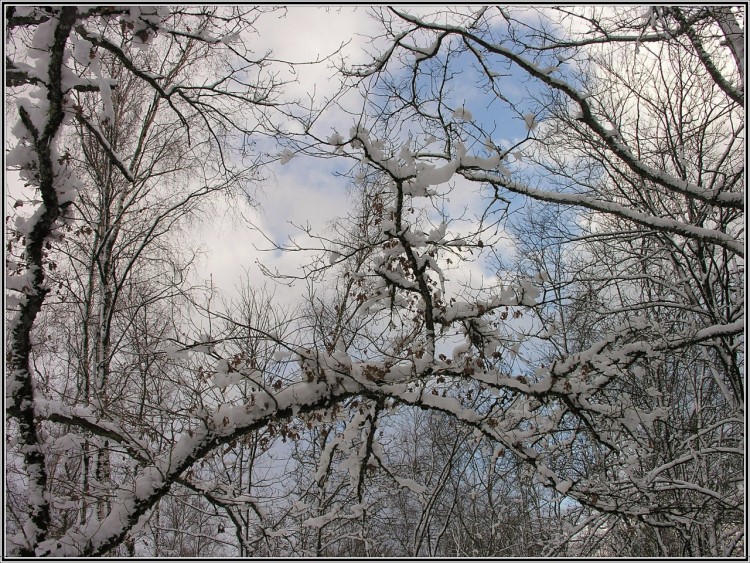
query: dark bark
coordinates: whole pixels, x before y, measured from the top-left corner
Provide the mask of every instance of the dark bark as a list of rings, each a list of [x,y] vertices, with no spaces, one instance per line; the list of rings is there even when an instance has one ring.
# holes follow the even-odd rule
[[[32,139],[32,149],[36,155],[39,184],[44,210],[27,237],[26,250],[29,271],[32,275],[31,286],[26,293],[26,300],[21,306],[16,325],[12,330],[8,364],[11,370],[9,385],[11,389],[11,400],[8,410],[9,414],[18,420],[20,441],[32,491],[29,501],[29,516],[33,529],[28,539],[29,545],[18,552],[23,556],[34,556],[36,546],[46,538],[50,522],[50,505],[44,494],[47,483],[44,453],[40,451],[40,441],[34,415],[35,393],[30,362],[32,348],[31,335],[35,321],[49,290],[44,287],[44,244],[49,238],[62,211],[54,186],[55,172],[52,156],[52,144],[63,120],[62,66],[65,46],[77,15],[77,7],[63,7],[60,12],[52,46],[48,73],[47,98],[49,105],[48,117],[43,131],[37,130],[25,108],[20,110],[21,119]]]

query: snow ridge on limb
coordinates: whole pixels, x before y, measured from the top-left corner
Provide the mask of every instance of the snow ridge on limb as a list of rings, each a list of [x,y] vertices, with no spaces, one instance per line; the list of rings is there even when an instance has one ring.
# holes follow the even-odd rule
[[[60,167],[54,159],[54,143],[64,118],[62,83],[63,49],[77,17],[77,8],[63,7],[56,18],[49,19],[37,33],[48,35],[46,47],[50,52],[44,97],[47,103],[47,114],[42,116],[33,114],[24,106],[19,109],[20,119],[27,133],[26,149],[32,153],[29,159],[34,163],[34,174],[28,174],[41,193],[43,211],[29,228],[26,245],[27,267],[33,277],[31,286],[16,316],[10,324],[11,334],[8,377],[6,381],[6,392],[10,396],[8,412],[18,420],[20,439],[25,446],[24,457],[29,477],[29,517],[24,532],[26,546],[19,548],[19,555],[34,556],[36,546],[45,540],[50,522],[49,500],[46,492],[47,474],[34,414],[35,393],[30,360],[32,349],[31,332],[47,293],[43,260],[43,246],[53,231],[62,212],[56,188]]]
[[[741,257],[744,257],[744,243],[729,235],[718,230],[701,227],[666,217],[656,217],[610,201],[604,201],[598,198],[585,195],[546,191],[533,188],[521,183],[510,181],[498,175],[485,172],[469,171],[462,173],[468,178],[479,181],[485,181],[493,185],[500,186],[513,192],[526,195],[542,201],[572,205],[615,215],[634,222],[642,226],[656,230],[672,233],[689,238],[695,238],[718,245]]]
[[[250,175],[206,160],[200,164],[207,184],[167,201],[164,207],[155,209],[153,179],[180,171],[169,167],[171,144],[177,139],[156,115],[161,98],[179,99],[178,114],[194,112],[182,125],[195,125],[202,111],[221,121],[220,108],[226,110],[225,126],[234,125],[232,111],[252,97],[237,88],[222,92],[216,81],[207,88],[232,103],[220,106],[172,91],[145,96],[144,105],[156,98],[144,116],[143,136],[124,146],[119,142],[132,133],[114,130],[139,112],[116,114],[117,103],[126,106],[130,74],[151,87],[169,83],[190,58],[179,59],[173,76],[158,76],[142,69],[151,63],[132,50],[180,33],[163,25],[166,17],[179,25],[191,16],[205,29],[241,29],[248,24],[235,9],[236,19],[224,20],[210,11],[171,10],[159,7],[9,7],[6,14],[9,34],[9,86],[17,100],[19,120],[12,133],[17,143],[6,160],[34,195],[18,201],[13,243],[16,254],[9,277],[9,348],[6,385],[17,474],[13,526],[16,532],[9,542],[10,553],[29,556],[55,552],[78,556],[87,549],[109,549],[124,542],[128,530],[137,530],[138,518],[127,520],[131,510],[141,513],[149,493],[161,499],[165,493],[155,475],[139,483],[137,502],[126,499],[127,508],[116,507],[108,500],[118,487],[111,467],[127,472],[152,463],[154,435],[142,432],[146,421],[136,419],[147,409],[147,399],[118,420],[126,405],[105,409],[112,387],[120,383],[111,372],[123,339],[114,326],[122,319],[129,331],[136,316],[123,319],[123,310],[143,312],[169,292],[132,295],[150,272],[132,281],[140,267],[150,268],[166,232],[194,208],[195,200],[230,187]],[[54,369],[31,369],[53,346],[47,347],[46,324],[67,289],[84,320],[53,364],[71,360],[81,339],[81,359],[59,386]],[[200,35],[189,38],[194,47],[202,42],[242,57],[241,49],[232,51],[236,37]],[[82,460],[73,480],[62,480],[57,455]],[[263,98],[277,85],[272,80],[254,90],[253,104],[273,105]],[[75,513],[77,530],[59,538],[61,520]],[[158,351],[150,343],[149,356],[136,364],[145,374]],[[80,143],[69,151],[64,148],[77,124]],[[122,71],[123,84],[107,75],[107,64]],[[209,124],[199,141],[207,147],[212,131]],[[158,145],[153,133],[166,132],[164,145]],[[90,175],[88,184],[75,178],[80,171]],[[107,521],[108,531],[97,530],[97,522]],[[117,514],[125,519],[121,529],[114,524]],[[184,272],[170,272],[179,284]],[[127,220],[146,210],[134,224]],[[105,519],[110,506],[115,516]],[[82,187],[85,198],[75,197]],[[100,199],[90,196],[99,188]],[[69,427],[69,435],[58,434]],[[72,394],[63,390],[78,387]]]
[[[744,385],[742,232],[738,208],[674,191],[652,180],[640,183],[609,143],[626,132],[606,123],[604,137],[572,114],[556,83],[570,84],[566,49],[600,44],[607,38],[572,45],[564,36],[547,61],[547,30],[528,36],[511,9],[442,10],[436,20],[457,24],[431,30],[418,19],[382,21],[389,44],[374,62],[376,83],[363,86],[389,100],[354,125],[348,137],[328,131],[312,139],[315,119],[303,120],[304,140],[282,148],[280,165],[318,150],[349,159],[355,208],[321,236],[303,227],[320,252],[301,268],[310,301],[292,317],[274,317],[270,301],[245,298],[219,314],[210,281],[203,298],[160,303],[161,295],[186,288],[178,283],[151,285],[167,262],[182,277],[167,243],[151,254],[149,248],[209,187],[141,208],[140,156],[151,150],[138,139],[111,143],[105,120],[118,116],[120,88],[88,65],[95,43],[81,37],[70,41],[75,62],[95,74],[91,125],[77,124],[91,151],[124,192],[84,192],[93,211],[73,234],[71,261],[91,258],[91,277],[77,280],[84,296],[67,310],[62,302],[45,302],[35,334],[63,338],[84,324],[80,349],[37,338],[33,354],[64,369],[42,374],[45,386],[31,387],[33,401],[10,412],[15,430],[28,405],[40,447],[24,432],[13,437],[15,482],[10,506],[21,507],[12,553],[98,556],[149,551],[147,540],[194,537],[247,556],[300,554],[323,556],[356,548],[367,554],[468,554],[467,545],[500,556],[522,550],[573,555],[606,554],[637,536],[645,545],[626,544],[632,553],[733,553],[744,535],[736,522],[743,509],[742,462]],[[510,116],[526,138],[507,141],[477,104],[451,98],[450,85],[475,56],[485,93],[499,97],[502,54],[465,40],[470,34],[523,58],[515,70],[548,77],[551,96],[535,107],[517,104]],[[711,194],[737,188],[735,139],[708,160],[681,145],[672,149],[672,160],[642,159],[671,183],[677,168],[693,187],[715,167]],[[169,30],[151,9],[121,12],[122,35],[141,48],[162,36],[219,47],[235,43],[210,26]],[[194,128],[195,90],[145,70],[132,81],[144,89],[159,84],[147,113],[161,102],[171,126],[182,129],[164,97],[169,96]],[[27,118],[13,130],[23,142],[10,161],[32,180],[38,163],[33,137],[45,128],[46,101],[19,103]],[[59,20],[53,10],[28,10],[15,15],[15,26],[43,26],[28,44],[46,46]],[[670,34],[641,31],[644,22],[630,12],[623,19],[636,33],[618,28],[610,35],[618,43],[677,41]],[[8,281],[20,304],[32,293],[35,275],[18,256]],[[50,492],[51,524],[44,530],[22,511]],[[188,530],[173,529],[163,518],[171,507],[207,518]],[[586,142],[592,165],[566,174],[567,153],[578,154],[570,139]],[[554,204],[534,206],[515,226],[504,220],[524,214],[500,190]],[[56,207],[72,199],[61,155],[51,159],[59,164]],[[43,204],[15,226],[27,239],[47,210]],[[16,67],[37,78],[49,66],[42,49],[36,64]],[[413,82],[389,72],[391,57],[416,73]],[[47,280],[73,281],[55,266],[50,260]],[[181,319],[175,310],[183,305],[202,318]],[[99,35],[117,46],[118,25]],[[37,467],[49,467],[51,477],[41,489]],[[541,171],[551,187],[536,189],[534,171]],[[201,92],[215,94],[221,82],[208,80]],[[74,96],[77,79],[62,77]],[[621,147],[644,149],[632,138]],[[646,24],[676,30],[649,17]],[[67,325],[52,316],[65,309]],[[127,223],[144,210],[149,219]],[[138,277],[140,265],[157,265]],[[235,529],[226,542],[224,523]],[[486,20],[497,12],[502,26]],[[11,375],[8,390],[20,389]]]
[[[622,141],[617,132],[605,127],[595,116],[587,96],[563,80],[550,75],[530,61],[507,48],[490,42],[462,27],[426,22],[410,14],[393,9],[400,18],[418,25],[421,28],[459,36],[482,47],[489,53],[501,55],[512,61],[531,75],[557,90],[563,92],[578,104],[581,110],[580,119],[588,125],[626,165],[639,175],[668,189],[713,205],[724,206],[740,210],[744,210],[744,197],[741,193],[712,192],[690,182],[676,178],[652,167],[636,157]]]
[[[533,469],[537,482],[571,500],[579,517],[549,550],[575,554],[577,544],[596,551],[600,524],[614,547],[625,533],[620,520],[660,536],[651,547],[654,553],[703,552],[696,539],[667,543],[667,534],[686,534],[685,510],[705,524],[699,532],[713,554],[735,549],[742,532],[733,527],[720,549],[713,533],[713,510],[738,518],[742,509],[742,486],[718,485],[715,476],[734,473],[744,431],[737,408],[743,403],[743,277],[742,110],[720,84],[712,88],[710,72],[681,24],[665,12],[605,11],[561,8],[543,12],[496,8],[480,10],[377,10],[388,41],[369,65],[356,66],[348,76],[370,79],[361,90],[382,96],[351,130],[348,143],[339,133],[328,137],[332,152],[358,161],[351,176],[365,195],[362,217],[374,217],[371,237],[358,248],[373,261],[367,275],[352,276],[363,289],[357,295],[360,313],[376,315],[398,338],[367,334],[377,344],[378,358],[352,364],[352,376],[408,406],[445,413],[476,429],[480,440],[497,443]],[[467,179],[504,205],[503,191],[554,205],[534,205],[519,239],[519,272],[502,272],[517,283],[496,305],[478,280],[459,295],[453,294],[446,258],[469,261],[465,251],[496,247],[474,233],[450,244],[451,217],[442,211],[445,199],[464,194]],[[458,78],[476,76],[476,90],[486,93],[486,107],[506,107],[528,131],[524,140],[496,143],[500,112],[479,113],[450,91]],[[511,98],[502,88],[499,71],[516,71],[534,79],[533,101]],[[717,14],[701,7],[690,12],[689,26],[711,45],[719,24],[702,25]],[[344,273],[350,254],[339,253],[328,267]],[[714,465],[709,471],[687,452],[700,449]],[[577,37],[553,17],[588,28]],[[533,318],[524,329],[512,327],[516,313]],[[601,75],[581,71],[588,55]],[[357,248],[351,240],[334,242],[335,248]],[[685,103],[674,113],[675,90]],[[353,344],[367,331],[352,331]]]
[[[136,478],[132,490],[121,490],[109,513],[103,521],[98,522],[89,529],[71,530],[57,538],[48,540],[39,545],[36,555],[55,556],[101,556],[123,540],[128,532],[170,489],[180,476],[210,451],[274,420],[288,418],[293,415],[311,412],[359,393],[364,389],[352,380],[341,378],[341,385],[333,387],[327,382],[298,382],[274,395],[272,400],[256,406],[244,405],[220,407],[216,412],[203,420],[203,426],[185,436],[167,452],[155,457],[152,463],[144,467]],[[112,436],[115,427],[99,426],[99,433]],[[87,423],[87,426],[97,427],[97,423]],[[72,421],[71,417],[62,417]]]

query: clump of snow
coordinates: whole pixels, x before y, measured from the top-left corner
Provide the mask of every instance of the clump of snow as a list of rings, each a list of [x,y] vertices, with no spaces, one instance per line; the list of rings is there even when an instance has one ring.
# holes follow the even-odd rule
[[[465,155],[460,158],[460,164],[465,167],[475,167],[487,170],[491,170],[497,168],[500,164],[501,159],[499,154],[496,153],[487,158],[484,158],[471,155]]]
[[[427,242],[438,243],[444,240],[446,233],[447,226],[445,222],[441,222],[436,228],[430,231],[427,235]]]
[[[337,147],[335,150],[336,153],[339,154],[343,153],[343,146],[345,142],[344,138],[339,133],[334,131],[328,139],[328,143]]]
[[[137,499],[144,500],[155,492],[163,483],[163,478],[156,467],[146,467],[141,475],[137,479],[135,485],[135,495]]]
[[[91,61],[90,67],[96,78],[96,83],[99,88],[99,93],[104,106],[101,116],[102,122],[107,123],[114,123],[115,119],[114,108],[112,100],[112,93],[109,81],[103,74],[99,60],[98,58]]]
[[[440,45],[440,41],[436,40],[430,45],[426,47],[410,46],[405,46],[411,50],[417,52],[417,54],[415,58],[415,62],[418,62],[427,58],[434,55],[437,51]]]
[[[226,45],[230,45],[239,41],[241,36],[240,33],[233,33],[222,36],[220,39],[220,42]]]
[[[528,280],[524,280],[520,283],[522,291],[522,296],[521,305],[532,306],[536,305],[536,299],[540,296],[540,291]]]
[[[422,485],[411,479],[403,478],[396,476],[393,477],[401,487],[406,488],[413,492],[417,494],[424,494],[426,491],[426,487]]]
[[[562,480],[564,481],[560,481],[557,485],[556,488],[560,493],[565,494],[568,492],[572,485],[572,481],[568,480]]]
[[[286,148],[280,153],[279,158],[280,156],[279,161],[281,165],[287,164],[293,157],[294,159],[295,154],[294,152],[287,148]]]
[[[213,379],[214,386],[218,388],[223,391],[227,387],[231,385],[235,385],[241,382],[243,378],[241,373],[235,372],[230,373],[216,373]]]
[[[291,357],[293,353],[289,350],[285,349],[279,349],[274,352],[273,356],[273,360],[278,361],[282,361],[287,359]]]
[[[415,183],[424,186],[434,186],[446,183],[451,179],[458,169],[459,163],[459,159],[455,159],[440,167],[436,167],[432,165],[425,164],[417,168],[417,179]]]
[[[319,528],[332,521],[337,517],[339,511],[333,511],[331,512],[317,517],[309,518],[301,524],[306,527]]]
[[[24,293],[31,290],[33,286],[33,281],[34,277],[30,271],[20,275],[9,275],[6,270],[5,283],[6,290],[12,290]]]
[[[55,440],[54,449],[57,449],[65,451],[76,451],[80,450],[81,444],[83,440],[81,437],[74,434],[65,434]]]
[[[339,261],[343,257],[339,252],[335,251],[330,251],[329,254],[328,259],[329,265],[333,265]]]
[[[166,347],[165,348],[165,352],[167,356],[172,359],[178,359],[185,358],[189,356],[188,352],[180,346],[176,345],[171,345]]]
[[[534,113],[527,113],[523,115],[526,126],[529,131],[533,131],[537,128],[538,124],[537,117]]]
[[[83,66],[88,66],[94,57],[93,44],[86,39],[80,38],[76,35],[72,35],[70,40],[73,45],[73,56],[76,61]]]
[[[470,111],[463,107],[456,109],[453,113],[453,118],[466,121],[473,121],[473,116]]]

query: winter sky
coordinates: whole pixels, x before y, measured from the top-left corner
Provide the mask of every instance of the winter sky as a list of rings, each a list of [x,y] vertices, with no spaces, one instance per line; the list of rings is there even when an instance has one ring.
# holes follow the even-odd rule
[[[258,204],[254,209],[248,206],[240,210],[244,216],[280,244],[287,242],[289,235],[299,239],[299,233],[290,224],[310,224],[316,231],[324,228],[327,221],[346,212],[345,182],[332,176],[332,161],[299,157],[282,166],[277,162],[271,165],[268,176],[255,194]],[[257,52],[271,50],[275,59],[296,62],[309,62],[333,53],[343,44],[346,59],[351,60],[360,55],[367,36],[375,27],[363,8],[326,8],[311,6],[290,6],[284,15],[269,14],[261,18],[257,26],[258,34],[252,40]],[[214,224],[205,225],[201,235],[206,253],[202,278],[207,279],[211,273],[215,285],[226,294],[231,294],[248,271],[251,283],[263,284],[263,277],[255,261],[259,260],[270,268],[296,274],[300,254],[288,255],[277,252],[264,252],[258,249],[270,247],[267,240],[236,215],[235,210],[217,214]],[[336,91],[335,72],[328,63],[296,66],[296,81],[284,93],[290,98],[303,98],[312,92],[321,97],[333,95]],[[286,290],[282,287],[277,290],[292,298],[299,290]],[[290,69],[282,67],[282,71],[291,77]],[[335,126],[335,116],[331,116],[331,127]]]
[[[346,179],[333,175],[334,170],[351,167],[351,161],[296,156],[283,165],[278,160],[270,164],[261,183],[249,188],[258,205],[252,206],[238,198],[230,203],[219,200],[205,216],[212,219],[189,229],[196,239],[189,242],[189,246],[199,246],[204,251],[195,268],[196,282],[210,282],[227,298],[247,279],[255,288],[266,283],[275,287],[276,296],[285,301],[293,301],[305,291],[304,283],[292,287],[278,286],[263,276],[258,261],[271,270],[296,276],[305,257],[299,253],[264,252],[271,246],[261,231],[279,245],[285,245],[292,236],[301,246],[312,241],[292,225],[309,225],[312,231],[322,233],[331,219],[345,215],[351,203]],[[271,52],[274,59],[299,63],[310,63],[340,51],[338,58],[348,64],[364,63],[380,52],[378,42],[371,39],[382,34],[378,22],[371,17],[371,7],[343,7],[293,6],[261,16],[256,25],[257,33],[247,42],[256,54]],[[294,80],[284,87],[284,99],[304,99],[313,92],[317,101],[331,97],[338,91],[339,79],[329,61],[316,64],[288,65],[278,64],[281,79]],[[447,211],[458,217],[468,209],[473,213],[480,213],[477,186],[461,179],[454,179],[455,188],[444,202]],[[467,110],[487,121],[487,99],[467,81],[464,91],[458,93]],[[525,124],[518,116],[492,115],[490,119],[500,123],[497,142],[525,135]],[[333,111],[326,114],[318,129],[327,135],[336,131],[346,134],[354,124],[355,116]],[[479,286],[479,279],[491,273],[482,269],[481,263],[475,262],[450,275]],[[6,174],[6,196],[9,203],[20,197],[23,191],[15,174]],[[504,88],[506,92],[522,99],[525,86],[511,76]],[[272,159],[284,149],[265,142],[263,148]],[[346,99],[354,111],[362,106],[361,99],[354,93]]]
[[[332,175],[333,169],[349,163],[299,156],[282,165],[277,161],[270,166],[269,173],[256,194],[258,206],[217,213],[213,224],[205,225],[200,235],[205,252],[204,261],[199,268],[199,279],[208,280],[210,274],[213,284],[227,296],[231,295],[240,281],[244,280],[247,269],[252,285],[261,285],[265,282],[256,262],[260,261],[270,269],[298,275],[300,262],[304,258],[298,253],[262,252],[261,248],[269,248],[269,242],[238,217],[237,211],[281,245],[291,236],[303,246],[308,239],[290,224],[309,225],[319,233],[332,218],[345,215],[349,203],[346,180]],[[369,15],[368,7],[340,7],[290,6],[282,18],[270,13],[257,24],[258,35],[251,41],[257,52],[272,50],[274,58],[287,61],[306,62],[321,58],[341,48],[344,60],[350,64],[369,60],[366,51],[375,52],[377,45],[370,38],[379,34],[378,25]],[[301,98],[312,92],[320,99],[335,94],[338,84],[334,69],[327,63],[295,67],[297,82],[286,89],[286,96]],[[476,188],[467,182],[464,186],[458,182],[447,203],[453,212],[461,214],[466,207],[477,209]],[[353,116],[332,112],[326,115],[322,128],[346,133],[354,123]],[[465,92],[466,106],[474,115],[486,111],[486,100],[480,100],[481,95],[472,89]],[[506,121],[501,136],[505,138],[522,136],[525,130],[523,121],[517,118]],[[478,263],[452,275],[475,281],[486,274]],[[304,291],[304,285],[299,284],[291,288],[281,286],[276,289],[277,296],[293,299]],[[506,88],[520,96],[523,86],[511,80]],[[351,98],[352,105],[360,101]]]

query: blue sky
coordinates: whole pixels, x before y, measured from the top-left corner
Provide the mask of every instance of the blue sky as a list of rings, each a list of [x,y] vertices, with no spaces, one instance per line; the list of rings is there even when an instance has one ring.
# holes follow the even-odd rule
[[[346,214],[351,204],[348,194],[347,179],[335,176],[333,172],[349,168],[353,161],[346,159],[319,159],[297,155],[284,165],[277,161],[269,164],[267,176],[254,193],[259,206],[251,207],[239,201],[232,203],[233,209],[216,214],[214,223],[203,227],[199,237],[206,252],[198,270],[198,276],[207,279],[211,273],[214,285],[230,295],[246,269],[257,283],[265,281],[255,261],[260,261],[268,267],[292,274],[299,273],[299,262],[305,259],[300,253],[261,252],[259,248],[269,248],[269,243],[245,221],[251,222],[279,244],[285,244],[292,235],[301,246],[318,245],[292,226],[309,224],[313,231],[322,232],[330,220]],[[334,10],[311,6],[289,6],[284,19],[270,13],[258,22],[258,35],[252,39],[257,52],[272,50],[274,58],[295,62],[309,62],[334,52],[343,44],[342,58],[348,65],[368,60],[366,50],[376,52],[379,47],[367,38],[378,34],[377,23],[368,17],[366,8],[353,9],[342,6]],[[455,68],[463,68],[463,75],[455,77],[451,104],[456,107],[463,106],[485,130],[493,130],[492,141],[503,149],[526,136],[527,127],[520,115],[535,109],[526,89],[537,86],[532,82],[522,82],[517,72],[497,69],[510,76],[500,78],[502,91],[516,106],[516,112],[475,87],[477,76],[466,55],[462,55],[466,60],[458,60]],[[333,96],[337,90],[335,70],[327,63],[298,66],[292,75],[289,65],[277,65],[282,78],[297,78],[285,91],[285,99],[303,99],[313,91],[319,100]],[[483,211],[479,185],[454,179],[455,188],[447,197],[446,207],[454,215],[468,209],[467,219]],[[317,133],[325,139],[335,130],[346,136],[356,117],[332,108],[318,124]],[[491,266],[476,261],[466,275],[475,277],[493,274]],[[305,290],[303,285],[298,288],[279,288],[279,297],[292,300]],[[258,145],[272,157],[283,150],[268,139]],[[341,102],[351,111],[361,107],[362,101],[353,94]],[[438,192],[447,192],[448,185],[439,187]],[[512,156],[508,161],[514,168]]]

